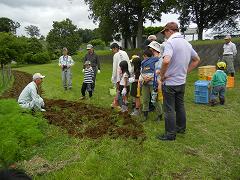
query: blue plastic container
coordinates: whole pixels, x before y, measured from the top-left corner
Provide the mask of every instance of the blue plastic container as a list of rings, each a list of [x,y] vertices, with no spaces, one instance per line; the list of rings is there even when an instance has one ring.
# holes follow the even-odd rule
[[[209,102],[209,90],[208,88],[210,81],[203,80],[199,80],[195,82],[195,90],[194,94],[195,98],[195,103],[206,104],[210,103]]]

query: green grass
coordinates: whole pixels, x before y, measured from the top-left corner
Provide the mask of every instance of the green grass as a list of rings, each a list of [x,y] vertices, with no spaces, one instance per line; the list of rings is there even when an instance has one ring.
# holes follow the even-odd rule
[[[2,76],[2,72],[0,72],[0,94],[6,90],[10,87],[11,87],[11,86],[13,82],[13,78],[4,82],[3,83]]]
[[[240,123],[239,119],[240,111],[239,107],[240,103],[239,93],[240,87],[240,77],[237,73],[236,82],[236,87],[227,91],[226,96],[226,105],[222,106],[211,107],[194,103],[194,83],[197,79],[197,71],[195,71],[188,76],[186,89],[185,102],[187,114],[187,133],[184,135],[178,135],[176,141],[172,142],[162,142],[155,139],[156,134],[164,132],[164,122],[157,123],[153,121],[155,114],[150,114],[150,119],[144,125],[144,129],[148,139],[142,143],[136,140],[126,139],[110,139],[108,136],[98,140],[84,139],[79,139],[67,136],[65,132],[51,125],[46,131],[46,140],[40,145],[27,148],[25,153],[32,157],[36,154],[52,163],[68,160],[77,155],[80,157],[77,161],[70,164],[59,170],[39,176],[35,176],[35,179],[240,179]],[[77,62],[73,69],[73,87],[72,91],[64,92],[61,83],[61,73],[56,61],[51,64],[31,66],[18,68],[18,70],[29,72],[29,73],[40,72],[46,76],[43,83],[44,97],[58,99],[77,100],[80,96],[80,91],[83,75],[81,71],[82,67],[81,63]],[[85,101],[88,103],[103,107],[108,107],[113,99],[109,94],[108,89],[112,86],[110,82],[111,72],[111,64],[102,64],[102,73],[97,75],[97,81],[93,99]]]

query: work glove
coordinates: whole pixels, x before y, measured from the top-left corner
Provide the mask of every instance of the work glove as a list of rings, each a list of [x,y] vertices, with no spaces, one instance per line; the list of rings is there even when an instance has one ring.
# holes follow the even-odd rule
[[[129,83],[131,83],[135,82],[135,76],[130,78],[129,79]]]
[[[100,72],[100,70],[98,70],[98,75]]]
[[[124,96],[127,94],[127,88],[123,88],[123,89],[121,93],[123,97]]]
[[[83,74],[85,71],[85,69],[82,69]]]

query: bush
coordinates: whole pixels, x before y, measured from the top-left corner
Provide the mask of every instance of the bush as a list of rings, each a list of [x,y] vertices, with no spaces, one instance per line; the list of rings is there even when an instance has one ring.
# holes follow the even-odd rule
[[[23,56],[23,62],[28,63],[28,64],[32,63],[32,58],[33,54],[31,53],[25,53]]]
[[[105,45],[106,46],[105,42],[100,39],[94,39],[90,41],[89,44],[92,44],[94,47],[94,49],[104,49]]]
[[[46,51],[44,52],[38,53],[32,56],[32,58],[31,63],[38,64],[44,64],[50,62],[50,57],[48,52]]]
[[[42,141],[44,137],[44,135],[40,128],[41,127],[46,127],[47,123],[40,118],[34,117],[27,112],[23,113],[22,110],[14,100],[1,100],[0,103],[0,166],[7,166],[12,163],[22,159],[24,153],[24,149],[30,146],[32,146]]]

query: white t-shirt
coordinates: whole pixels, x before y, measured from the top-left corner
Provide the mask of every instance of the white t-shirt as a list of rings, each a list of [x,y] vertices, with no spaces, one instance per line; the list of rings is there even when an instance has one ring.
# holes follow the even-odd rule
[[[124,86],[125,84],[125,78],[127,78],[127,86],[129,86],[129,75],[127,73],[123,73],[125,74],[120,75],[120,85]]]
[[[115,84],[120,81],[120,75],[121,73],[119,65],[121,61],[127,61],[128,63],[128,68],[131,75],[132,70],[129,58],[126,52],[122,50],[119,50],[118,52],[114,54],[113,59],[113,68],[111,81]]]

